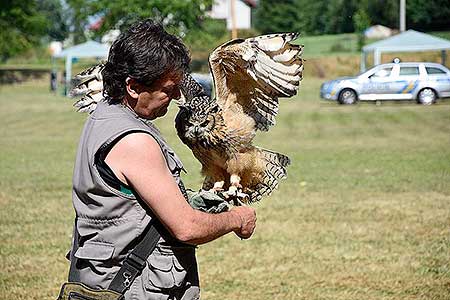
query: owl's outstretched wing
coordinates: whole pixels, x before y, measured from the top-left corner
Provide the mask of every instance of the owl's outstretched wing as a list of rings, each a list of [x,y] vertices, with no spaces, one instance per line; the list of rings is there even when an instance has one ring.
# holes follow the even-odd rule
[[[101,71],[102,71],[104,67],[104,63],[101,63],[83,71],[75,76],[75,80],[77,80],[76,86],[72,89],[69,95],[72,97],[77,97],[82,96],[79,100],[74,103],[74,107],[76,107],[79,112],[88,112],[90,113],[95,110],[97,104],[103,97],[103,83]]]
[[[217,101],[224,110],[238,106],[238,110],[242,111],[254,119],[256,129],[267,131],[271,125],[275,125],[275,117],[278,112],[279,104],[278,97],[290,97],[296,94],[302,78],[303,65],[302,54],[303,46],[291,44],[299,35],[295,33],[279,33],[244,39],[236,39],[228,42],[216,48],[210,56],[209,61],[214,80]]]

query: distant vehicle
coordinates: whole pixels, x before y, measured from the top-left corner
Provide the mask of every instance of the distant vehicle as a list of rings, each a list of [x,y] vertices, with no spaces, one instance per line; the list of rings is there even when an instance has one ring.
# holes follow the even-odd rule
[[[391,63],[378,65],[363,73],[355,77],[339,78],[322,84],[320,94],[321,98],[328,100],[337,101],[341,104],[353,104],[360,100],[361,101],[396,100],[416,100],[419,104],[429,105],[435,103],[438,98],[443,98],[450,97],[450,71],[442,65],[436,63],[420,62],[405,62],[403,63]]]

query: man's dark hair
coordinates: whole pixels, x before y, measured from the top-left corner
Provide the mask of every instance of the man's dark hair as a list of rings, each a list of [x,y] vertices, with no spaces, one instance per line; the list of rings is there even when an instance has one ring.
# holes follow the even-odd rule
[[[143,84],[150,86],[158,79],[162,76],[172,72],[185,72],[188,70],[190,61],[189,51],[179,38],[166,32],[161,24],[154,22],[149,19],[147,19],[134,24],[113,43],[109,52],[108,59],[102,72],[103,79],[104,91],[109,103],[118,103],[122,101],[126,91],[126,78],[130,77]]]

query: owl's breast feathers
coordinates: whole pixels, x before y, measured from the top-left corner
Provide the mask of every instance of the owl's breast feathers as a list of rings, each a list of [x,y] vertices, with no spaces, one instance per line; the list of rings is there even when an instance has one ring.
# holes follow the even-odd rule
[[[221,111],[216,114],[222,114],[219,116],[215,116],[216,119],[223,120],[222,122],[216,122],[212,128],[211,127],[204,140],[194,141],[190,141],[188,146],[193,150],[195,156],[204,164],[211,164],[225,166],[226,161],[235,157],[237,153],[244,152],[249,148],[255,135],[254,123],[253,119],[242,113],[236,112],[232,112],[228,110],[223,113]]]

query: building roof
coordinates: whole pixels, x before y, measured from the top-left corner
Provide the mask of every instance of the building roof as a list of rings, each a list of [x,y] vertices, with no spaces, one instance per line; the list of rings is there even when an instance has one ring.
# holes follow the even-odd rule
[[[362,49],[363,52],[371,52],[376,50],[382,52],[404,52],[417,51],[440,50],[450,49],[450,41],[445,39],[439,38],[431,35],[416,31],[413,30],[409,30],[404,32],[386,39],[364,46]]]
[[[87,42],[64,49],[63,51],[53,57],[61,58],[64,57],[68,57],[68,56],[81,58],[82,57],[108,57],[109,47],[110,46],[93,41],[87,41]]]
[[[243,2],[247,4],[249,6],[253,8],[254,8],[258,5],[257,4],[256,0],[243,0]]]
[[[382,25],[377,24],[379,25],[375,25],[371,26],[364,30],[364,35],[368,38],[387,38],[391,36],[392,36],[393,31],[392,29]]]

